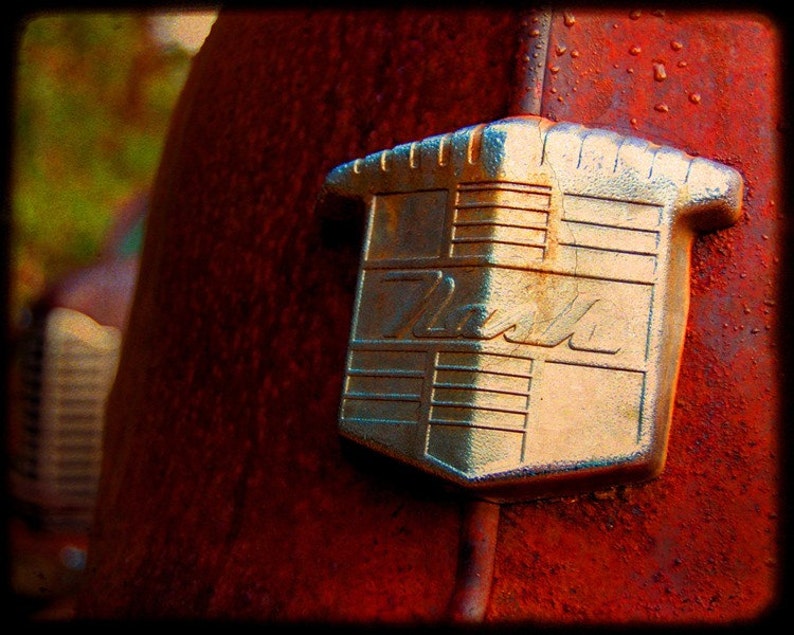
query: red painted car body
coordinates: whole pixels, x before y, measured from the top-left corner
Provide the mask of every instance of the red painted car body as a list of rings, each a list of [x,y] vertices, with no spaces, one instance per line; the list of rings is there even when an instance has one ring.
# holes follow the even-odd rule
[[[384,148],[514,114],[525,17],[514,11],[223,11],[197,58],[174,117],[151,205],[139,282],[110,405],[99,505],[78,616],[93,618],[179,618],[266,622],[443,624],[458,576],[463,498],[408,471],[362,456],[340,443],[336,423],[360,246],[361,219],[315,208],[323,177],[335,165]],[[783,190],[783,30],[771,17],[748,12],[554,8],[540,115],[631,134],[737,168],[745,180],[744,213],[737,226],[697,239],[691,257],[691,303],[665,471],[655,480],[584,495],[501,506],[491,592],[482,618],[485,623],[721,625],[763,621],[781,608],[782,592],[783,285],[786,243]]]

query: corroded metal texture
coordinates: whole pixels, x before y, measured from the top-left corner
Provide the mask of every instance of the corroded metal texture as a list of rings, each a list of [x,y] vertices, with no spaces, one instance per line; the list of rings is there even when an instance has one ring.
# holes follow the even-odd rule
[[[653,476],[662,469],[687,310],[689,253],[695,227],[719,228],[734,224],[741,210],[742,180],[734,169],[632,137],[528,116],[472,127],[383,151],[338,167],[325,180],[328,193],[361,199],[369,211],[340,418],[340,431],[349,438],[497,500],[524,499]]]
[[[785,57],[779,24],[760,14],[711,10],[689,12],[591,8],[554,9],[541,115],[553,120],[571,121],[641,137],[730,165],[741,173],[745,184],[742,217],[734,227],[699,238],[693,245],[689,312],[665,469],[662,477],[640,485],[623,486],[602,494],[502,507],[494,586],[485,621],[527,621],[548,624],[723,624],[761,620],[780,606],[782,561],[780,523],[781,435],[789,420],[781,409],[784,323],[780,321],[787,302],[782,282],[785,262],[791,263],[781,159],[784,119],[781,60]]]

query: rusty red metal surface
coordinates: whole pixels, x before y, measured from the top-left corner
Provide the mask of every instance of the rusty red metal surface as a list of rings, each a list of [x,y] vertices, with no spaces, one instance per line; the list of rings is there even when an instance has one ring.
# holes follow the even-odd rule
[[[547,622],[724,622],[755,619],[778,597],[779,450],[781,354],[777,344],[782,243],[781,138],[781,40],[776,26],[758,15],[574,10],[554,16],[544,89],[543,116],[622,131],[722,162],[739,170],[745,178],[744,216],[736,227],[697,240],[692,255],[690,314],[665,472],[654,482],[618,489],[606,499],[595,496],[507,508],[503,511],[493,595],[487,617],[529,619]]]
[[[103,483],[89,555],[89,575],[77,609],[80,617],[177,617],[267,621],[412,623],[442,621],[456,586],[462,501],[408,472],[352,460],[336,436],[336,419],[360,242],[355,218],[320,217],[314,203],[326,172],[340,162],[400,143],[503,117],[511,106],[520,16],[514,12],[413,12],[223,12],[197,59],[176,113],[154,193],[139,283],[118,379],[111,398]],[[541,114],[636,135],[729,164],[745,176],[745,215],[736,227],[698,240],[693,250],[690,314],[666,469],[656,481],[578,497],[502,506],[493,581],[485,622],[722,624],[759,619],[779,601],[781,358],[778,336],[783,229],[781,175],[781,34],[773,22],[754,14],[632,12],[577,10],[554,15]]]
[[[345,459],[337,436],[336,423],[360,246],[354,223],[318,218],[314,204],[327,171],[353,155],[504,115],[511,89],[515,17],[512,13],[322,12],[222,14],[199,55],[176,114],[152,202],[138,290],[131,316],[118,382],[111,397],[105,473],[81,614],[86,616],[203,617],[268,620],[357,621],[439,620],[444,614],[455,582],[460,513],[458,501],[410,485],[411,476],[377,475]]]

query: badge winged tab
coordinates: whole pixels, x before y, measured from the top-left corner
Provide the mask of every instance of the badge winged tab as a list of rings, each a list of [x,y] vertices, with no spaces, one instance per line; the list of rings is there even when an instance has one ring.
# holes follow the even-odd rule
[[[351,440],[464,487],[480,497],[503,502],[586,490],[659,475],[663,467],[688,307],[689,250],[696,231],[721,229],[735,223],[741,212],[742,180],[737,171],[715,162],[613,132],[526,116],[471,127],[379,152],[335,168],[326,178],[324,195],[358,200],[368,211],[339,419],[340,433]]]

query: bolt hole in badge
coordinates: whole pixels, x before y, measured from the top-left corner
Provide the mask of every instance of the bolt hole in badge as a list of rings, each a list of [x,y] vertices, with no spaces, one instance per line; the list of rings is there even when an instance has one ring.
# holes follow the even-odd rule
[[[359,273],[339,421],[342,436],[494,502],[510,502],[583,491],[658,476],[663,467],[688,307],[690,247],[696,232],[720,229],[735,224],[741,212],[742,178],[733,168],[636,138],[533,116],[517,116],[406,144],[338,166],[325,178],[325,194],[362,202],[368,216]]]

